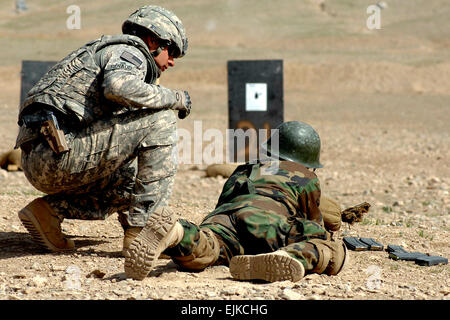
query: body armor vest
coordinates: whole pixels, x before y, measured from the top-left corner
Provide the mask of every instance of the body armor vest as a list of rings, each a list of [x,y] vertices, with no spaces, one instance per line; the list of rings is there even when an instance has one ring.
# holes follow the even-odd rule
[[[113,36],[103,36],[99,39],[90,42],[74,51],[48,71],[28,93],[27,97],[19,110],[19,121],[22,115],[36,112],[41,108],[42,104],[50,106],[68,116],[68,120],[84,125],[112,112],[111,105],[103,96],[101,88],[103,69],[97,64],[96,53],[107,46],[121,44],[125,44],[138,48],[146,58],[148,67],[145,82],[152,83],[156,81],[158,73],[156,64],[145,43],[139,37],[128,35],[117,35]]]

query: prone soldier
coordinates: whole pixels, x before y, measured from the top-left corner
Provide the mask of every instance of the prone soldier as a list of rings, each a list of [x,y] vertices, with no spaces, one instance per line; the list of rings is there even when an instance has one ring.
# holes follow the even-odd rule
[[[175,220],[171,212],[161,212],[160,217],[152,216],[146,226],[125,251],[125,271],[128,277],[143,280],[154,267],[160,253],[170,256],[172,260],[184,269],[199,271],[211,265],[229,265],[231,274],[235,279],[246,280],[260,279],[272,282],[285,280],[298,281],[307,273],[337,275],[348,261],[347,249],[341,240],[333,240],[325,225],[320,209],[321,190],[319,181],[314,171],[322,166],[319,160],[320,152],[320,138],[316,131],[308,124],[296,121],[282,123],[279,127],[279,148],[272,147],[272,137],[263,145],[273,161],[259,161],[253,164],[247,163],[239,166],[225,183],[215,209],[205,217],[201,224],[197,225],[184,219]]]

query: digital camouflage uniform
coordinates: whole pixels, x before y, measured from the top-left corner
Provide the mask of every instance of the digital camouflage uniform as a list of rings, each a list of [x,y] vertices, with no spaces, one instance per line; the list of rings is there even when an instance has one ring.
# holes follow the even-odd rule
[[[171,192],[177,165],[177,149],[176,116],[172,110],[180,98],[176,91],[155,84],[160,72],[145,43],[138,37],[124,34],[115,36],[104,36],[76,50],[54,66],[30,91],[19,113],[19,123],[24,115],[37,113],[46,108],[54,111],[71,151],[57,155],[50,148],[46,141],[39,137],[38,129],[26,128],[22,125],[19,132],[16,147],[22,147],[22,165],[26,176],[33,186],[47,194],[44,198],[60,218],[101,220],[115,212],[120,212],[119,219],[124,228],[131,226],[144,226],[150,214],[159,206],[167,205]]]
[[[278,162],[259,162],[255,164],[246,164],[239,166],[226,182],[215,209],[198,226],[186,220],[179,220],[184,229],[184,237],[178,245],[164,251],[176,262],[183,267],[193,270],[200,270],[206,267],[202,260],[203,256],[211,264],[228,264],[234,255],[252,255],[273,252],[279,249],[284,250],[302,263],[306,271],[313,269],[318,260],[318,253],[313,244],[308,243],[308,239],[329,239],[329,234],[325,229],[321,213],[318,207],[321,193],[319,181],[316,175],[301,164],[289,161]],[[212,263],[206,256],[216,255],[217,259]]]

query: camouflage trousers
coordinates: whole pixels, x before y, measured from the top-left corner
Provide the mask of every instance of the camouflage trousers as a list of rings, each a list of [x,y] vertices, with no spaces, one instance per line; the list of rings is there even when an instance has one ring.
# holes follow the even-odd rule
[[[278,212],[265,210],[260,207],[258,202],[254,199],[241,202],[238,210],[224,211],[224,208],[218,207],[204,219],[199,226],[183,219],[179,221],[184,229],[184,236],[181,242],[174,247],[166,250],[165,254],[169,255],[180,266],[190,270],[201,270],[211,265],[228,265],[232,257],[236,255],[269,253],[278,250],[283,250],[289,253],[291,257],[299,260],[307,271],[313,270],[319,259],[319,254],[314,245],[307,240],[318,239],[330,240],[330,235],[320,223],[302,218],[289,219]]]
[[[106,120],[98,121],[85,128],[74,131],[63,128],[70,151],[59,155],[55,154],[44,140],[27,152],[22,152],[22,164],[26,177],[35,188],[47,194],[44,198],[61,218],[91,220],[101,220],[116,212],[119,212],[119,220],[125,229],[130,226],[144,226],[149,216],[157,207],[166,205],[169,200],[177,167],[177,140],[176,117],[173,111],[139,110],[118,115]]]

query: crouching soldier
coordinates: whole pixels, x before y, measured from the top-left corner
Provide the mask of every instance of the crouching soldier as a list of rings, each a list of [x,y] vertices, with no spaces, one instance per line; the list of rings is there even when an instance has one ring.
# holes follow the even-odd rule
[[[75,248],[75,243],[61,232],[61,222],[65,219],[102,220],[115,213],[119,213],[119,220],[124,230],[123,247],[127,247],[144,226],[149,216],[156,211],[162,211],[168,204],[177,168],[177,123],[176,112],[181,120],[190,114],[191,103],[188,91],[169,89],[157,84],[160,74],[175,65],[174,59],[183,57],[187,51],[188,42],[183,24],[173,12],[157,6],[144,6],[132,13],[122,24],[123,34],[102,36],[74,51],[59,62],[30,90],[19,112],[19,122],[20,128],[16,146],[22,149],[22,164],[25,175],[31,184],[47,195],[36,199],[19,211],[19,218],[37,243],[50,251],[67,251]]]

